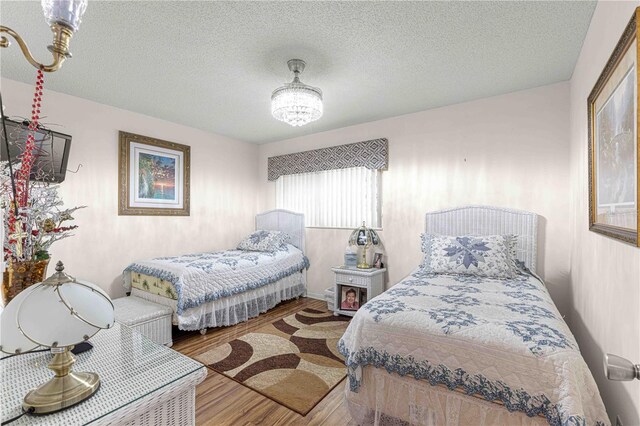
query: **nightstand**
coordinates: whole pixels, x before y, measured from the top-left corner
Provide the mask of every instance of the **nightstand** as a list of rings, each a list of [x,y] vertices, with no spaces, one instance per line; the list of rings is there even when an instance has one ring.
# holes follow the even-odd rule
[[[334,316],[342,315],[353,316],[358,309],[347,309],[341,305],[349,296],[348,305],[350,300],[357,301],[357,307],[361,306],[369,300],[380,294],[384,291],[384,275],[387,268],[375,269],[362,269],[342,267],[331,268],[335,275],[334,296]]]

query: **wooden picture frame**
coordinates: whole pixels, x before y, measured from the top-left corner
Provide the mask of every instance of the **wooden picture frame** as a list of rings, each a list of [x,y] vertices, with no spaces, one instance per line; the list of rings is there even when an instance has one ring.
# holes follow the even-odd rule
[[[638,175],[640,144],[638,136],[638,107],[640,103],[638,95],[638,64],[638,42],[639,10],[636,9],[587,100],[588,112],[588,163],[589,199],[589,230],[638,246],[640,242],[640,217],[638,213],[638,201],[640,197],[640,183]]]
[[[118,215],[179,216],[190,216],[190,146],[125,132],[119,131],[119,184]]]

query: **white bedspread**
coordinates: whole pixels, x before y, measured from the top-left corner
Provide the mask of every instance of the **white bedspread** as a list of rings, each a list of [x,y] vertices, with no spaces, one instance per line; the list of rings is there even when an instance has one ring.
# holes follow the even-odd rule
[[[369,365],[403,376],[410,375],[417,379],[478,395],[487,400],[501,402],[507,410],[523,412],[530,416],[543,415],[551,425],[592,425],[608,424],[609,420],[594,380],[580,353],[576,341],[560,315],[541,281],[523,270],[516,279],[502,280],[466,276],[428,274],[418,270],[393,287],[365,304],[355,315],[338,346],[347,359],[351,392],[357,392],[361,384],[362,367]]]
[[[220,299],[264,286],[307,268],[309,264],[308,260],[301,251],[292,245],[288,244],[280,250],[272,253],[265,252],[234,250],[206,253],[201,253],[172,257],[165,257],[136,262],[127,267],[123,275],[126,290],[131,289],[130,275],[125,272],[131,271],[157,277],[172,283],[177,291],[177,314],[181,315],[184,310],[202,305],[207,302]]]

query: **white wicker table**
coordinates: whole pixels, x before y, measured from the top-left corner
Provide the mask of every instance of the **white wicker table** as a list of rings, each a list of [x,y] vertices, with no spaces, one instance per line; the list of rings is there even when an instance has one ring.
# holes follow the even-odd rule
[[[95,348],[77,356],[73,371],[92,371],[100,374],[101,386],[97,393],[89,399],[71,408],[45,416],[25,415],[10,425],[114,425],[195,425],[195,388],[208,374],[205,366],[175,351],[158,344],[122,325],[116,323],[112,329],[101,331],[91,339]],[[1,416],[3,422],[20,414],[22,399],[27,392],[49,379],[53,373],[45,367],[52,356],[48,351],[11,357],[0,361],[1,389]]]
[[[172,317],[173,311],[170,307],[152,302],[135,296],[130,296],[113,299],[114,313],[116,321],[146,336],[157,343],[172,347]]]

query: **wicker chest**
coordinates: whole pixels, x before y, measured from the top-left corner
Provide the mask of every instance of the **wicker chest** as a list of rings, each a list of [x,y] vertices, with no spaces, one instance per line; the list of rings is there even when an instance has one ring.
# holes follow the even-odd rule
[[[157,343],[172,347],[172,315],[173,311],[170,307],[151,302],[134,296],[129,296],[113,300],[116,321],[142,334]]]

